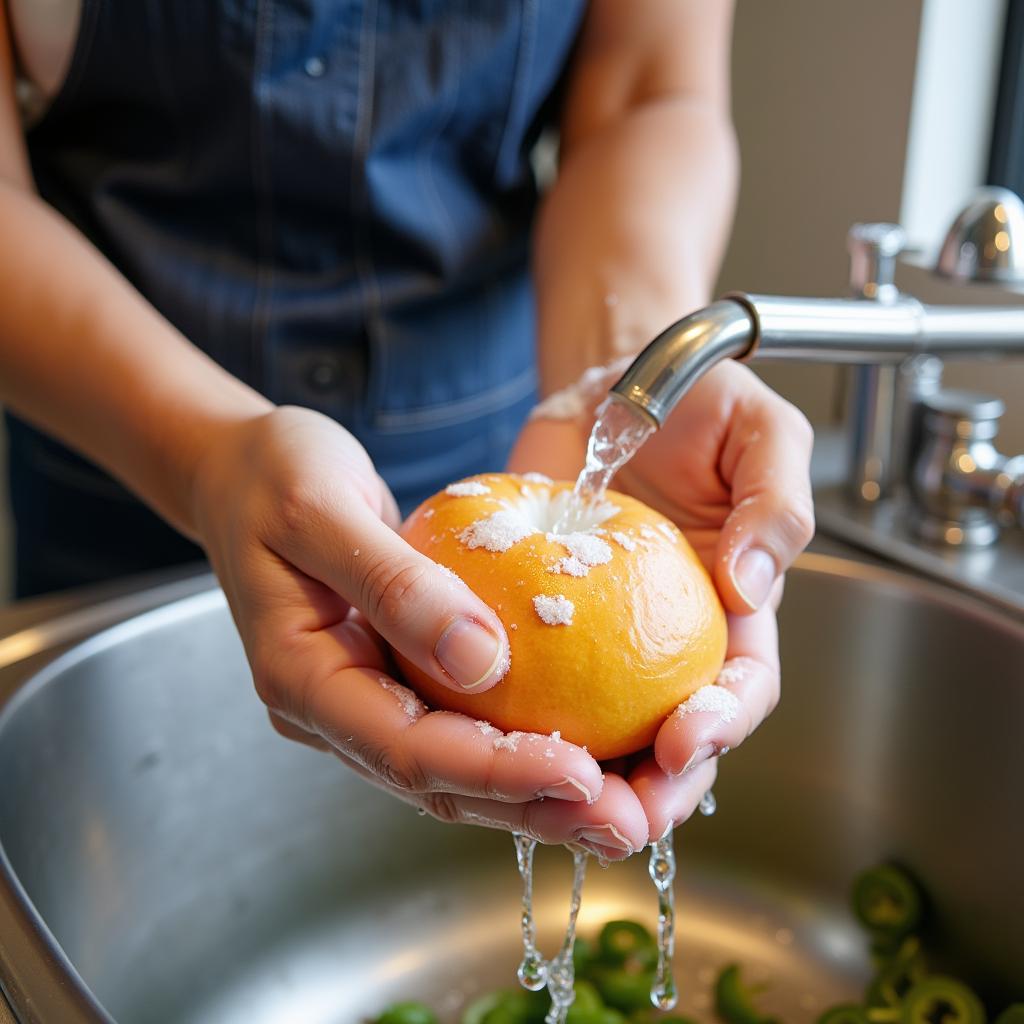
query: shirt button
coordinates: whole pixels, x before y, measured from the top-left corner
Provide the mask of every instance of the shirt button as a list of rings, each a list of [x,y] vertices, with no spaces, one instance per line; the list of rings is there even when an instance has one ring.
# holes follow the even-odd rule
[[[311,366],[307,374],[307,381],[312,389],[319,392],[325,392],[336,389],[340,385],[342,376],[340,366],[336,361],[323,360]]]
[[[326,62],[320,57],[316,56],[312,56],[305,61],[304,68],[306,74],[313,78],[318,78],[324,75],[326,68]]]

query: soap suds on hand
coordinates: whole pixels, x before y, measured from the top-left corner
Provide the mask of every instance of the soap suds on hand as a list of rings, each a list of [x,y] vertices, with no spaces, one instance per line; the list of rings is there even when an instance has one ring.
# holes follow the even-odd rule
[[[412,691],[406,687],[383,676],[379,676],[377,681],[384,690],[396,697],[402,709],[410,720],[417,720],[427,713],[426,707]]]
[[[562,595],[551,596],[545,595],[538,595],[533,598],[533,604],[538,615],[543,622],[549,625],[571,625],[575,608],[573,602]]]
[[[727,661],[720,672],[716,681],[719,686],[728,687],[744,682],[752,675],[763,670],[764,666],[754,659],[746,656],[739,656]]]
[[[435,562],[439,570],[447,577],[452,580],[460,583],[464,583],[460,576],[447,566],[440,563]]]
[[[684,717],[690,714],[708,712],[718,714],[723,723],[732,722],[736,717],[740,708],[740,701],[731,691],[722,686],[713,684],[702,687],[693,693],[688,699],[678,706],[675,713],[680,717]]]
[[[514,731],[493,740],[493,748],[496,750],[507,750],[514,753],[518,748],[519,743],[525,733],[518,731]]]

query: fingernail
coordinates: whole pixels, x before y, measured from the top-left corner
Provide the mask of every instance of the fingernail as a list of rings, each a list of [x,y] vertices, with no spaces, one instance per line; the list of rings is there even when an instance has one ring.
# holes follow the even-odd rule
[[[634,851],[633,846],[623,834],[611,824],[599,826],[592,826],[578,830],[575,834],[576,840],[585,845],[606,849],[614,855],[625,853],[630,856]]]
[[[449,676],[464,689],[474,689],[490,679],[507,655],[504,642],[475,620],[467,618],[458,618],[447,627],[437,643],[433,654]]]
[[[766,551],[759,548],[749,548],[741,553],[732,570],[732,582],[743,600],[753,610],[757,610],[768,598],[777,573],[775,559]]]
[[[605,862],[618,860],[626,856],[631,855],[632,851],[626,851],[620,848],[607,846],[582,840],[577,845],[581,849],[598,859],[602,866],[607,866]]]
[[[678,774],[681,775],[692,770],[707,760],[715,754],[716,748],[715,743],[705,743],[696,748],[689,759]]]
[[[539,790],[537,796],[574,801],[584,800],[589,803],[593,801],[593,797],[588,788],[579,781],[567,775],[562,782]]]

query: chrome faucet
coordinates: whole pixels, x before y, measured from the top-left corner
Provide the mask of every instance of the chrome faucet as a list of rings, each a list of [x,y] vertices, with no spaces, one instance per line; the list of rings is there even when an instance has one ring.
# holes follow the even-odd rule
[[[897,497],[911,501],[914,530],[930,542],[969,546],[989,545],[999,535],[998,523],[1024,525],[1024,457],[1005,459],[991,445],[1002,403],[975,396],[948,397],[940,389],[942,358],[1024,356],[1024,307],[927,305],[897,290],[894,280],[895,261],[905,241],[897,225],[855,225],[849,236],[852,298],[825,299],[733,293],[671,325],[645,348],[610,391],[660,425],[693,384],[714,365],[726,359],[804,360],[855,366],[850,409],[850,478],[846,490],[852,510]],[[944,243],[937,272],[962,279],[1024,281],[1024,203],[1008,190],[988,189],[957,218]],[[1020,607],[1024,609],[1024,578],[1022,574]]]

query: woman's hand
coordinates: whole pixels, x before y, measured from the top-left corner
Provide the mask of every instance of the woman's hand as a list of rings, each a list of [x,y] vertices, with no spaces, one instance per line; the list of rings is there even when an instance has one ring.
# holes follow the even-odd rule
[[[603,777],[599,766],[584,749],[543,736],[525,736],[516,743],[501,743],[502,734],[461,714],[429,711],[394,677],[388,643],[448,688],[480,692],[499,684],[508,664],[508,641],[500,620],[470,589],[398,537],[396,504],[359,443],[335,422],[308,410],[282,408],[231,427],[211,445],[196,475],[194,513],[197,531],[224,588],[252,668],[257,692],[267,705],[274,728],[287,737],[334,753],[360,775],[443,820],[470,822],[523,832],[546,842],[576,842],[609,859],[622,858],[648,841],[647,818],[634,792],[620,777]]]
[[[651,753],[634,764],[627,778],[644,808],[652,838],[662,834],[669,825],[686,819],[697,804],[709,764],[720,754],[742,742],[774,708],[779,698],[780,678],[775,611],[782,594],[783,573],[809,541],[815,528],[808,471],[813,434],[804,416],[759,381],[746,367],[727,361],[708,373],[687,395],[666,422],[613,481],[612,486],[647,503],[676,522],[710,572],[727,612],[729,632],[727,660],[717,683],[737,699],[719,701],[716,710],[697,710],[685,704],[663,724]],[[524,429],[509,465],[512,471],[538,470],[556,478],[574,479],[582,465],[594,407],[621,370],[594,378],[578,395],[585,413],[573,420],[533,419]]]

